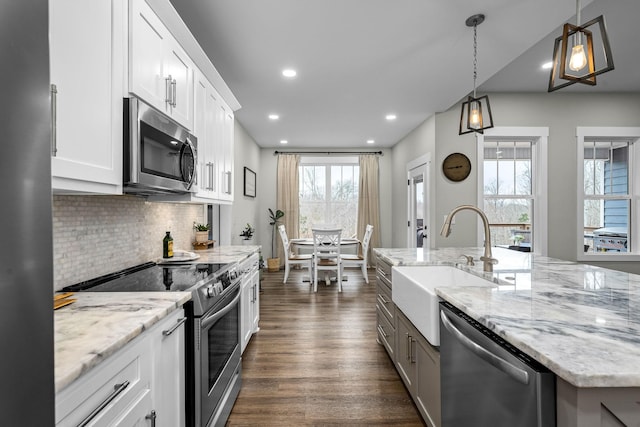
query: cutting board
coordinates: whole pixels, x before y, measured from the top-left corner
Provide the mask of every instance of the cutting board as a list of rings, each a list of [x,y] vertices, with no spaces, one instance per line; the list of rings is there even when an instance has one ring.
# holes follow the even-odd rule
[[[54,295],[53,300],[53,306],[54,310],[55,310],[73,303],[73,302],[77,301],[77,299],[69,298],[75,294],[72,292],[68,292],[60,294]]]

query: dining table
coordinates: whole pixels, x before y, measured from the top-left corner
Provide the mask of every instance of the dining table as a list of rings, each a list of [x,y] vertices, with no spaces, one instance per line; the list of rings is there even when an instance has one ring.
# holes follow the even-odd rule
[[[293,252],[298,253],[301,249],[308,253],[313,253],[314,249],[314,243],[313,238],[295,238],[290,240]],[[343,249],[356,247],[356,254],[361,244],[360,240],[356,238],[344,238],[340,240],[341,254]],[[331,282],[338,279],[334,276],[330,276],[326,273],[325,278],[325,282],[328,286]],[[303,282],[312,282],[311,277],[307,278],[305,275],[303,278]],[[342,281],[346,281],[348,276],[344,274],[342,276]]]

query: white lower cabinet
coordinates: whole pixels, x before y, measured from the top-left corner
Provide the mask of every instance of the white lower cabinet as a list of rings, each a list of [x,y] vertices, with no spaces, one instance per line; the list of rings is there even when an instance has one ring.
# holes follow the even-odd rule
[[[396,308],[396,368],[423,418],[429,427],[437,427],[441,426],[440,373],[440,354],[419,332],[400,310]]]
[[[241,305],[241,350],[243,353],[253,334],[259,331],[260,306],[259,301],[259,267],[258,269],[259,258],[258,254],[254,254],[246,261],[241,264],[240,270],[244,272],[244,276],[241,285],[242,286]]]
[[[185,400],[184,377],[184,310],[177,310],[76,381],[56,394],[56,427],[77,426],[116,426],[120,427],[151,426],[181,427],[185,425],[184,414]]]
[[[185,328],[184,324],[185,320],[183,311],[179,310],[178,314],[173,315],[164,322],[159,330],[151,335],[151,350],[154,362],[152,376],[152,395],[156,419],[155,427],[185,427],[185,421]]]

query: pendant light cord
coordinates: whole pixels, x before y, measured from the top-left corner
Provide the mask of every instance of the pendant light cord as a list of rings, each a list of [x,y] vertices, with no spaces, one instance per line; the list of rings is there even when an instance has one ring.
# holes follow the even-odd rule
[[[580,0],[576,0],[576,26],[580,27],[581,15],[581,2]],[[574,38],[575,40],[575,45],[582,44],[582,31],[577,31]]]
[[[474,56],[473,65],[473,98],[476,98],[476,91],[477,69],[477,23],[474,23],[473,30],[474,28],[473,47]]]

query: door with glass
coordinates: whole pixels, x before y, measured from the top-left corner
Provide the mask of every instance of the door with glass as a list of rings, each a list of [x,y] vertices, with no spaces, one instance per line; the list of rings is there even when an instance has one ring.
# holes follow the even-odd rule
[[[409,210],[408,227],[408,242],[407,247],[412,248],[428,248],[430,235],[428,225],[429,224],[427,210],[428,203],[427,170],[428,163],[425,162],[409,169],[408,173],[409,201],[408,206]]]

